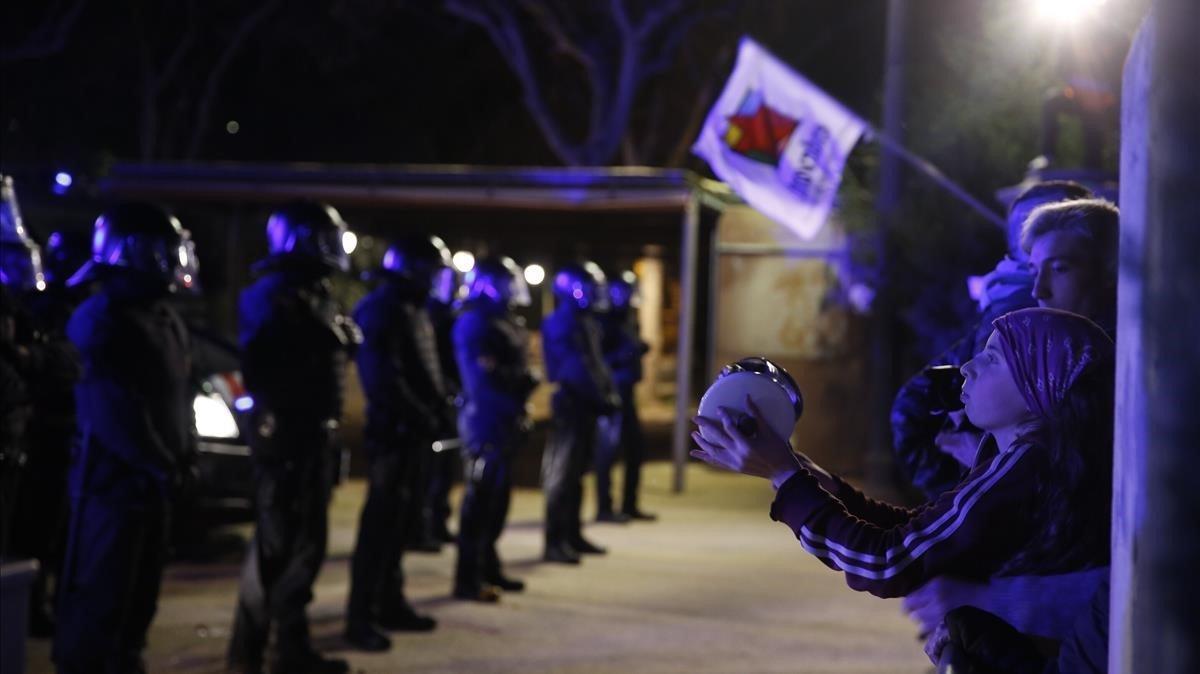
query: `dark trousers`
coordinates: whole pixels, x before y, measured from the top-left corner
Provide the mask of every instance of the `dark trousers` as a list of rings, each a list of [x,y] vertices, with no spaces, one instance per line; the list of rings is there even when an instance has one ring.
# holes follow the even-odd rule
[[[279,463],[255,463],[257,526],[241,574],[238,601],[230,643],[229,660],[235,663],[260,663],[269,637],[271,625],[275,625],[277,649],[282,656],[301,655],[311,651],[306,607],[312,599],[312,587],[325,558],[328,528],[328,507],[336,472],[336,462],[327,442],[322,442],[300,457]]]
[[[391,443],[385,447],[380,443],[368,442],[368,490],[361,514],[351,568],[350,590],[347,607],[347,621],[368,621],[380,611],[404,602],[402,552],[411,527],[417,523],[423,491],[419,466],[421,453],[429,453],[429,441],[421,439]]]
[[[581,537],[582,479],[591,462],[596,429],[597,416],[584,402],[565,391],[558,391],[552,400],[553,414],[552,426],[543,457],[542,479],[546,502],[546,545],[578,541]]]
[[[510,459],[506,450],[489,448],[483,451],[464,453],[464,473],[465,489],[460,511],[460,520],[458,536],[458,554],[455,578],[456,588],[475,590],[485,581],[494,581],[501,576],[501,565],[496,548],[496,544],[505,526],[511,498],[512,486]]]
[[[23,472],[16,497],[11,546],[13,556],[37,559],[39,563],[38,574],[31,589],[31,609],[35,611],[48,610],[47,581],[49,576],[58,576],[64,551],[68,509],[66,486],[70,451],[74,430],[74,419],[58,417],[43,423],[31,424],[29,430],[31,450]]]
[[[450,494],[459,460],[456,452],[450,451],[432,453],[430,471],[424,511],[426,534],[436,539],[444,530],[451,515]]]
[[[114,502],[96,497],[82,496],[71,503],[68,547],[58,594],[57,629],[53,656],[60,674],[123,674],[144,671],[141,658],[148,630],[154,616],[167,556],[169,509],[165,498],[152,489],[135,502]]]
[[[642,463],[644,459],[644,448],[642,430],[638,416],[632,388],[621,390],[622,409],[617,412],[602,418],[597,425],[596,456],[595,462],[598,512],[609,512],[613,510],[611,470],[618,457],[622,459],[624,466],[624,480],[622,510],[628,514],[638,509],[638,493]]]

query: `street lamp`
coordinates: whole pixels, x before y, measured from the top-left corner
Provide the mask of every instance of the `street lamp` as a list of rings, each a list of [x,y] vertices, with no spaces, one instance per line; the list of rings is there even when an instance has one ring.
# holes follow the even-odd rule
[[[455,269],[461,273],[466,273],[474,267],[475,259],[472,253],[465,251],[458,251],[453,254],[452,259],[452,263]]]
[[[536,286],[542,283],[545,278],[545,270],[541,265],[535,264],[531,264],[524,268],[524,277],[527,283],[532,286]]]
[[[1093,16],[1106,0],[1030,0],[1032,12],[1039,22],[1050,24],[1061,27],[1066,27]]]

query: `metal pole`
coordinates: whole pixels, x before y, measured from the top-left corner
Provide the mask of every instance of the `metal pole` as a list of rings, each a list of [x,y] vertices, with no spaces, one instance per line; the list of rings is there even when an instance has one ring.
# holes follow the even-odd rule
[[[672,490],[676,493],[682,493],[685,485],[685,472],[690,444],[689,436],[691,409],[692,371],[695,313],[699,235],[700,205],[698,196],[693,192],[689,196],[684,210],[680,275],[682,288],[679,312],[679,328],[676,367],[676,410],[673,437],[673,473]]]
[[[876,201],[877,219],[876,249],[877,291],[874,309],[870,373],[871,406],[869,445],[865,459],[865,475],[867,484],[874,488],[885,488],[890,483],[891,443],[890,426],[888,422],[893,395],[892,378],[892,323],[893,310],[889,280],[890,253],[888,241],[902,193],[903,171],[902,157],[896,150],[903,137],[905,58],[905,34],[906,0],[889,0],[888,5],[884,81],[883,131],[894,143],[883,144],[879,193]]]

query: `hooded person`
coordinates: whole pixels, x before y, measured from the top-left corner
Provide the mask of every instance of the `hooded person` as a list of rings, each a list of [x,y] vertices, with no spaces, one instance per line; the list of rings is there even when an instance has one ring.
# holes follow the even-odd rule
[[[909,509],[874,501],[789,447],[787,441],[759,423],[757,435],[746,435],[727,414],[720,419],[696,418],[705,434],[693,433],[699,447],[692,455],[715,466],[770,479],[778,491],[770,515],[791,528],[803,547],[832,569],[842,572],[849,587],[884,597],[902,596],[941,574],[980,579],[999,576],[1067,573],[1108,564],[1112,461],[1112,413],[1114,346],[1104,330],[1084,317],[1051,309],[1033,308],[1010,313],[994,321],[994,330],[983,350],[963,366],[965,412],[973,423],[987,432],[982,458],[956,488],[919,508]],[[760,416],[751,403],[751,416]]]

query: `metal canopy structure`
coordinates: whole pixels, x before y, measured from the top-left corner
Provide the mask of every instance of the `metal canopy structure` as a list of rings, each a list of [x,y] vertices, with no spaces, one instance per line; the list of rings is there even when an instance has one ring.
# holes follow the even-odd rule
[[[418,208],[660,213],[681,212],[702,180],[687,171],[644,167],[563,168],[549,167],[487,167],[456,165],[397,165],[297,163],[281,164],[219,163],[118,163],[98,185],[103,193],[124,197],[159,198],[171,197],[210,201],[267,202],[304,197],[344,204]]]
[[[742,201],[724,184],[683,170],[646,167],[489,167],[458,165],[403,165],[287,163],[156,163],[117,163],[97,185],[102,193],[119,198],[168,199],[208,202],[271,203],[297,198],[313,198],[338,204],[393,208],[422,208],[440,210],[508,210],[681,215],[681,299],[676,372],[676,410],[672,439],[673,491],[682,492],[688,454],[699,253],[701,208],[719,209]]]

